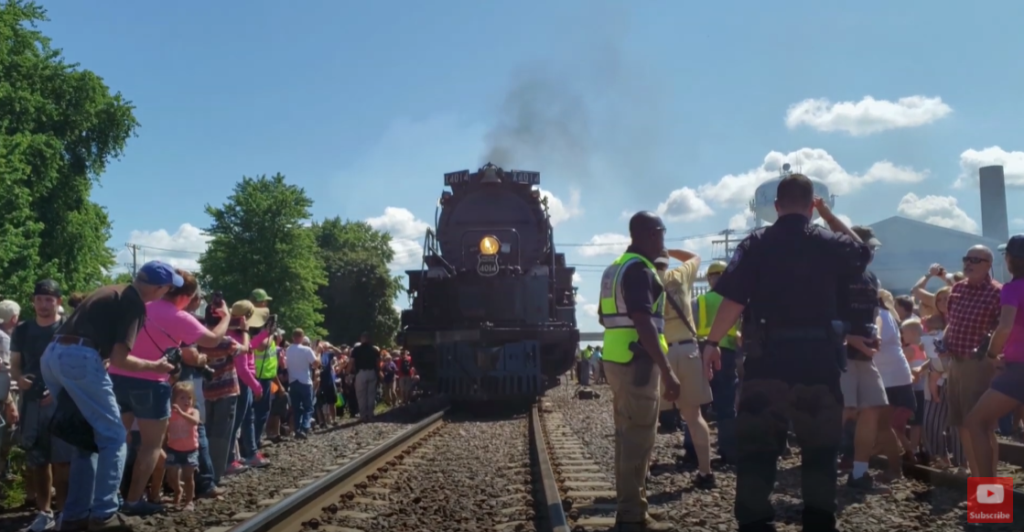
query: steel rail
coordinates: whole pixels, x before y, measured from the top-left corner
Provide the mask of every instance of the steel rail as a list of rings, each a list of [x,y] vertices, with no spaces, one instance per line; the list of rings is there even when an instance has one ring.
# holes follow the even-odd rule
[[[566,517],[553,468],[550,461],[546,444],[538,406],[534,405],[531,410],[530,425],[531,454],[536,462],[540,478],[539,488],[542,493],[540,494],[545,506],[545,516],[548,527],[545,529],[554,532],[571,532],[567,517]]]
[[[449,411],[447,406],[438,412],[431,415],[354,460],[321,478],[255,515],[251,518],[230,528],[228,532],[265,532],[270,531],[326,494],[339,485],[351,479],[374,463],[418,436],[442,418]]]

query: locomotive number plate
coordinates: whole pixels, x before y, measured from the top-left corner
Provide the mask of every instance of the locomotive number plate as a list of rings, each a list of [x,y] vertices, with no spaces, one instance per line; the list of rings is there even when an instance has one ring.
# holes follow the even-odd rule
[[[477,270],[479,275],[484,276],[495,276],[499,271],[499,265],[497,261],[497,256],[493,255],[480,255]]]

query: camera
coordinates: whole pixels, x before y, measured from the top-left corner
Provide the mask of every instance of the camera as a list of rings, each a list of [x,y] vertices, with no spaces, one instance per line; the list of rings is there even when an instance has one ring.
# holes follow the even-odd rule
[[[219,308],[223,304],[224,300],[224,296],[222,291],[218,290],[212,293],[210,304],[213,308]]]
[[[195,370],[199,372],[204,381],[210,381],[214,378],[215,374],[214,370],[207,366],[195,367]]]
[[[173,365],[175,367],[168,373],[172,375],[180,373],[183,356],[180,347],[175,346],[164,349],[163,355],[166,361]]]

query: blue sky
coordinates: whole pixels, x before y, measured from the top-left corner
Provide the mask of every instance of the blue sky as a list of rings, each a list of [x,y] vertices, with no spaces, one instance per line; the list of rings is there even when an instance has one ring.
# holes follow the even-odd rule
[[[622,211],[660,208],[668,221],[670,240],[709,234],[745,223],[742,206],[754,187],[787,161],[829,184],[838,195],[836,211],[861,224],[900,214],[975,232],[981,226],[978,193],[970,178],[980,164],[1005,163],[1011,219],[1024,216],[1018,207],[1024,180],[1024,133],[1018,125],[1024,110],[1024,72],[1014,68],[1023,45],[1016,23],[1024,17],[1024,4],[1007,0],[986,2],[983,9],[965,9],[955,2],[693,2],[475,1],[388,2],[306,1],[128,2],[63,0],[46,2],[52,21],[43,27],[70,59],[94,71],[138,106],[139,136],[129,142],[124,159],[110,166],[94,198],[108,207],[114,222],[113,247],[131,241],[150,247],[145,254],[189,265],[198,254],[151,249],[202,250],[205,203],[221,204],[241,175],[282,172],[316,199],[314,215],[366,219],[393,233],[401,259],[415,256],[446,172],[480,166],[495,138],[518,130],[513,166],[542,172],[543,188],[557,198],[556,243],[616,243],[626,231]],[[598,271],[621,246],[565,247],[570,264],[580,264],[580,292],[588,305],[596,301]],[[670,242],[711,256],[709,238]],[[580,310],[581,330],[599,331],[590,306]]]

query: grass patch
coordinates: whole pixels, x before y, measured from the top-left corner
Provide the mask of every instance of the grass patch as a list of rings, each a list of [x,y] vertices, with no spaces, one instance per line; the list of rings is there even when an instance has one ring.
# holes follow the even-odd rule
[[[25,498],[25,488],[23,479],[25,468],[25,456],[23,450],[15,446],[10,453],[12,473],[17,477],[9,483],[5,482],[3,487],[0,491],[0,508],[7,510],[20,507],[24,504]]]

